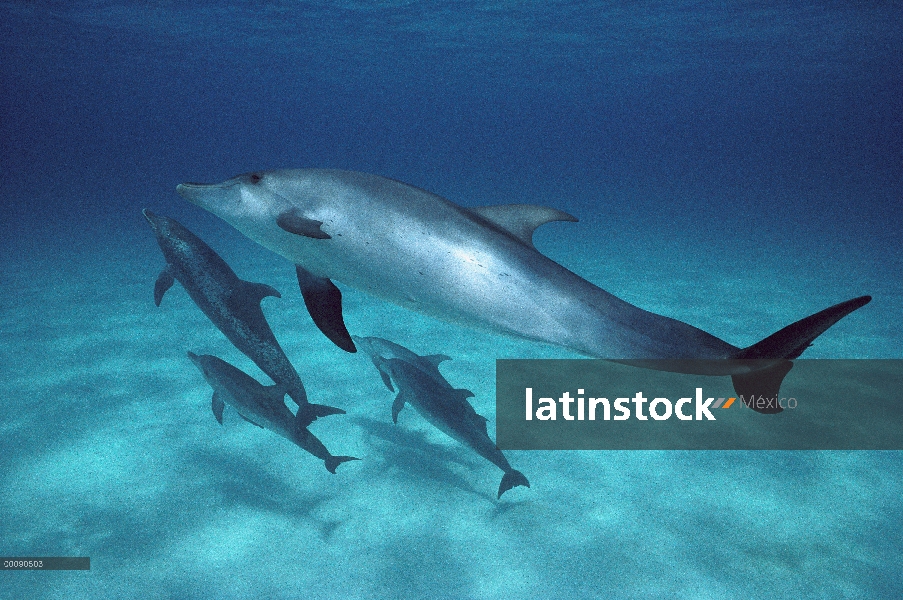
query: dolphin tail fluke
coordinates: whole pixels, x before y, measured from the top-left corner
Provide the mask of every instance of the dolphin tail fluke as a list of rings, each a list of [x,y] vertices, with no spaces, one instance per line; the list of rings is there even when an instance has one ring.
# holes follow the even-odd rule
[[[309,404],[309,406],[313,411],[314,416],[318,418],[337,414],[346,414],[345,410],[339,408],[326,405],[314,404]]]
[[[296,416],[296,426],[300,428],[306,428],[318,418],[338,414],[346,414],[345,410],[335,407],[324,405],[307,403],[303,405],[299,406]]]
[[[732,376],[732,382],[736,393],[747,406],[758,412],[765,414],[774,414],[784,411],[779,405],[770,403],[764,408],[759,408],[757,404],[748,402],[747,398],[755,399],[759,397],[773,398],[779,395],[780,386],[784,378],[793,366],[793,362],[789,360],[783,360],[770,367],[752,372]]]
[[[497,498],[500,498],[503,493],[511,488],[519,486],[530,487],[529,481],[527,479],[522,473],[513,469],[506,472],[503,477],[500,484]]]
[[[800,356],[811,344],[815,339],[838,321],[855,310],[871,302],[871,296],[863,296],[837,304],[796,322],[782,329],[759,342],[738,352],[733,358],[738,359],[794,359]]]
[[[338,466],[343,463],[349,461],[360,460],[359,458],[348,456],[334,456],[330,455],[330,456],[326,458],[324,462],[327,469],[330,473],[335,474]]]
[[[296,417],[296,426],[290,437],[295,444],[314,456],[324,461],[325,466],[329,472],[335,474],[338,466],[345,462],[359,459],[355,457],[347,456],[336,456],[332,455],[322,442],[307,429]]]
[[[784,328],[753,345],[739,351],[731,358],[743,360],[772,359],[781,361],[769,367],[748,373],[731,376],[736,393],[744,399],[750,397],[757,398],[761,396],[768,398],[778,396],[781,383],[793,365],[792,360],[799,357],[812,343],[815,339],[838,321],[855,310],[870,302],[871,296],[862,296],[838,304],[811,315]],[[761,410],[752,405],[748,404],[752,409],[768,414],[772,414],[783,411],[778,405]]]

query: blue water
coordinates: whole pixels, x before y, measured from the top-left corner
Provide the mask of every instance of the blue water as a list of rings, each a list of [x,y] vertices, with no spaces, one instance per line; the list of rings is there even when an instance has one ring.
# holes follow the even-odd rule
[[[903,596],[903,462],[898,452],[507,452],[532,484],[494,500],[500,472],[408,411],[392,425],[391,399],[368,360],[338,351],[311,324],[289,265],[173,192],[180,181],[215,182],[252,169],[329,166],[376,173],[423,187],[465,205],[523,202],[556,206],[581,220],[542,226],[535,237],[538,249],[599,286],[644,308],[684,320],[742,347],[831,304],[867,293],[875,300],[826,332],[804,357],[903,358],[903,251],[903,6],[898,2],[868,3],[538,3],[496,2],[198,3],[0,2],[0,261],[0,555],[92,557],[89,572],[0,572],[0,598],[216,597],[315,598],[894,598]],[[211,325],[177,284],[157,309],[151,296],[163,259],[142,216],[142,207],[179,219],[219,251],[244,279],[273,284],[284,298],[264,300],[264,312],[315,402],[347,408],[348,415],[320,420],[311,429],[336,453],[361,456],[332,475],[291,443],[227,413],[224,427],[210,413],[210,390],[184,352],[216,353],[267,384],[267,378]],[[572,357],[564,350],[494,336],[435,321],[344,287],[346,322],[351,333],[391,338],[423,354],[448,353],[442,372],[455,386],[474,390],[473,405],[493,426],[496,357]]]

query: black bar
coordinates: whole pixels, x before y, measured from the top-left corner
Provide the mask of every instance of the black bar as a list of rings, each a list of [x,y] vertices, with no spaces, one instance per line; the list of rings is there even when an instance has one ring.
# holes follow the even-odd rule
[[[0,557],[0,570],[90,570],[90,557]]]

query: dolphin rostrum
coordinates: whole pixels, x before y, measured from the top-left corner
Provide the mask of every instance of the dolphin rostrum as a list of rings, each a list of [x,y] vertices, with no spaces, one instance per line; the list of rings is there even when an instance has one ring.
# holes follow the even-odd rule
[[[166,291],[178,280],[198,307],[226,337],[276,383],[286,385],[288,394],[299,406],[300,418],[309,424],[318,417],[346,412],[342,409],[309,403],[301,379],[281,348],[266,320],[260,305],[261,300],[268,296],[280,297],[279,292],[268,285],[243,281],[213,249],[176,220],[156,215],[145,208],[143,213],[154,232],[167,264],[155,284],[154,295],[155,304],[159,306]]]
[[[182,183],[176,189],[184,198],[216,214],[251,239],[296,263],[306,302],[317,325],[340,347],[353,348],[341,319],[340,293],[330,280],[336,280],[402,306],[458,324],[561,346],[586,356],[637,361],[636,365],[668,370],[687,368],[685,360],[744,359],[737,361],[721,360],[698,375],[731,375],[738,393],[774,396],[792,363],[818,336],[844,316],[871,301],[869,295],[842,302],[791,325],[748,348],[737,347],[689,324],[643,310],[610,294],[539,253],[531,242],[535,228],[550,221],[577,221],[572,216],[555,209],[530,205],[507,205],[465,208],[424,190],[377,175],[338,170],[290,169],[247,173],[217,184]],[[670,364],[640,362],[661,359],[678,361]]]
[[[359,459],[348,456],[333,456],[317,437],[308,431],[306,420],[293,415],[284,402],[287,388],[284,384],[265,386],[239,369],[215,356],[207,355],[197,355],[188,351],[188,356],[194,363],[214,390],[212,401],[212,410],[217,421],[222,425],[224,405],[229,403],[243,419],[259,427],[268,429],[286,438],[316,457],[324,461],[327,470],[334,474],[338,465],[344,462]]]
[[[421,357],[406,348],[382,338],[354,338],[362,349],[369,354],[377,369],[389,388],[393,389],[388,379],[394,382],[399,391],[392,407],[393,422],[397,424],[399,412],[409,403],[429,422],[447,435],[471,449],[503,470],[504,474],[498,490],[498,499],[506,491],[516,486],[530,487],[528,480],[522,473],[512,468],[503,454],[489,437],[485,418],[477,413],[467,399],[475,395],[468,390],[454,388],[439,372],[433,357]],[[406,355],[413,357],[412,361],[391,356]],[[380,354],[381,350],[389,350],[387,355]],[[432,367],[424,369],[428,365]]]

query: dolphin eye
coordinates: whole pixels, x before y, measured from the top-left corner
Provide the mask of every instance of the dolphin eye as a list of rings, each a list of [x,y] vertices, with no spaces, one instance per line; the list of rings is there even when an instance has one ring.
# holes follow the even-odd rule
[[[256,184],[260,182],[262,178],[259,174],[255,173],[254,173],[250,175],[250,179],[251,183]]]

